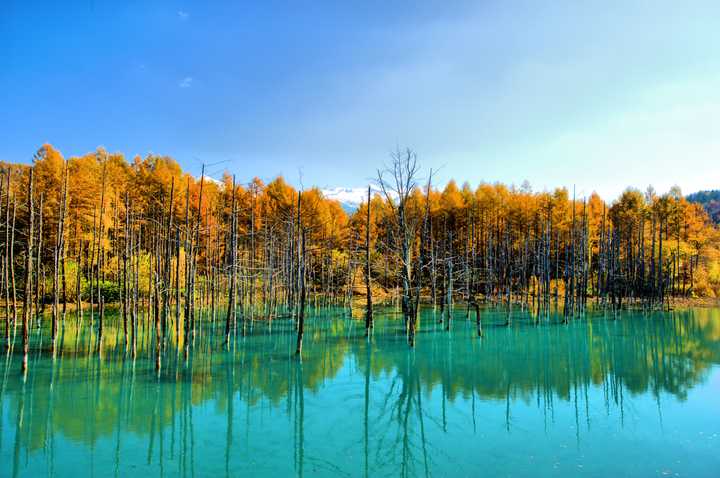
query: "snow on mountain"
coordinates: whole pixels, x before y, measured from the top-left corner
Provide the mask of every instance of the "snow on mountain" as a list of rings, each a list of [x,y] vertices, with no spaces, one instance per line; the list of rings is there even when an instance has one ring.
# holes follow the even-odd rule
[[[216,184],[217,185],[222,187],[224,184],[223,182],[217,179],[207,175],[205,175],[204,178],[209,181]]]
[[[367,200],[367,187],[329,187],[320,189],[325,198],[338,201],[346,212],[350,214],[356,210],[360,204]],[[217,184],[221,188],[225,186],[222,181],[206,175],[204,180]],[[375,185],[371,185],[371,193],[373,197],[377,194],[382,194],[382,191]]]
[[[355,211],[361,203],[367,199],[367,187],[334,187],[330,188],[325,188],[321,190],[324,196],[329,199],[337,200],[346,212],[351,213]],[[375,185],[371,185],[371,193],[373,196],[381,191]]]
[[[353,213],[366,197],[368,189],[360,187],[351,188],[343,187],[334,187],[320,190],[326,198],[338,201],[346,212]]]

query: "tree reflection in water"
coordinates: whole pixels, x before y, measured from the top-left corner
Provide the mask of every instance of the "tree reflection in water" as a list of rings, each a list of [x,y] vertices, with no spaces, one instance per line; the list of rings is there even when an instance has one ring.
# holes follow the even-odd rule
[[[323,474],[373,476],[393,470],[403,476],[429,476],[448,462],[447,438],[466,440],[499,432],[488,428],[487,404],[502,406],[505,435],[528,428],[527,411],[515,416],[515,408],[534,404],[545,435],[554,427],[557,402],[570,405],[574,420],[574,439],[579,448],[584,430],[590,431],[593,419],[608,421],[617,412],[620,430],[625,424],[627,395],[653,398],[657,419],[662,421],[663,399],[668,396],[681,403],[691,390],[707,378],[711,366],[720,360],[720,310],[704,309],[649,316],[629,314],[616,321],[599,315],[562,325],[557,317],[533,326],[532,321],[514,320],[512,327],[504,327],[503,311],[483,310],[484,338],[478,338],[474,322],[457,316],[453,332],[447,333],[426,310],[414,351],[407,348],[401,322],[377,313],[374,334],[365,339],[362,324],[329,311],[309,322],[302,363],[295,358],[293,322],[253,323],[246,336],[237,336],[229,348],[223,346],[222,328],[205,321],[187,358],[173,347],[164,347],[160,374],[156,374],[152,327],[141,329],[135,359],[122,341],[122,324],[108,319],[100,348],[94,335],[66,320],[54,360],[48,346],[46,329],[35,330],[27,378],[19,372],[17,349],[3,356],[0,419],[0,456],[13,476],[47,474],[76,469],[77,474],[123,476],[143,468],[161,476],[238,475],[242,471],[280,475],[288,471],[298,476]],[[601,399],[606,418],[593,418],[593,398]],[[284,461],[291,448],[293,459]]]

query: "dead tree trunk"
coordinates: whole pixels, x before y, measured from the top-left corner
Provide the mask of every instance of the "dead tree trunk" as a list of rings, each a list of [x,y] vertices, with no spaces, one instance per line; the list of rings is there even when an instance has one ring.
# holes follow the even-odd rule
[[[26,259],[24,289],[23,319],[22,329],[23,351],[22,369],[23,373],[27,373],[27,363],[29,348],[29,338],[28,336],[32,302],[31,299],[32,287],[33,250],[34,228],[34,210],[33,193],[34,195],[33,169],[30,167],[28,182],[28,204],[29,224],[28,229]]]
[[[479,337],[482,337],[483,335],[482,323],[481,318],[480,308],[478,303],[474,301],[471,301],[470,304],[475,310],[476,316],[476,323],[477,333]]]
[[[411,294],[412,274],[412,246],[416,231],[415,225],[411,219],[407,217],[406,205],[416,186],[416,177],[419,171],[416,154],[408,148],[405,152],[396,151],[392,156],[392,166],[384,171],[378,171],[378,182],[393,213],[397,233],[395,237],[399,238],[400,270],[402,289],[402,309],[409,346],[414,347],[414,331],[410,329],[415,325],[413,318],[414,314]],[[392,176],[391,181],[386,180],[386,176]],[[395,206],[395,196],[398,200]]]
[[[366,222],[365,260],[366,303],[366,320],[365,325],[366,331],[365,335],[368,337],[373,326],[372,296],[371,281],[370,248],[371,224],[371,189],[368,185],[367,209]]]
[[[228,303],[228,308],[226,316],[225,335],[225,341],[229,345],[231,324],[235,327],[236,317],[235,305],[236,291],[237,248],[236,244],[237,236],[237,217],[236,204],[235,177],[233,176],[232,196],[231,219],[230,244],[230,274],[231,272]]]
[[[5,246],[4,269],[5,305],[6,319],[6,349],[9,350],[11,346],[10,341],[10,326],[11,320],[10,297],[10,276],[11,262],[15,259],[11,257],[10,246],[10,231],[11,227],[10,222],[10,176],[11,172],[9,168],[7,172],[6,185],[7,195],[5,217]],[[12,317],[13,328],[15,323],[15,310],[13,306]],[[14,270],[13,272],[13,284],[14,282]]]
[[[43,235],[43,216],[44,194],[40,193],[38,229],[38,234],[36,250],[36,274],[34,286],[35,306],[35,318],[37,328],[41,328],[42,312],[41,306],[42,302],[41,292],[42,294],[41,286],[44,281],[42,281],[42,257]]]
[[[61,195],[62,199],[58,216],[58,223],[56,240],[53,259],[53,283],[52,338],[52,351],[54,356],[56,350],[56,346],[59,316],[59,291],[60,283],[59,279],[60,257],[64,248],[64,226],[65,210],[67,195],[67,162],[64,162],[63,181]]]
[[[299,274],[300,280],[300,295],[298,317],[298,329],[297,334],[296,355],[301,359],[303,340],[305,316],[306,289],[305,276],[305,232],[303,229],[300,234],[301,235],[300,266]]]

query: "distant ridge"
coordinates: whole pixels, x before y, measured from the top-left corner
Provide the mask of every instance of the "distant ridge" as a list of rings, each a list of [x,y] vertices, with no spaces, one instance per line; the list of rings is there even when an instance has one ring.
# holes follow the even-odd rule
[[[703,191],[700,191],[687,195],[686,199],[691,202],[701,204],[708,213],[715,224],[720,224],[720,190],[707,190]]]
[[[353,213],[357,210],[358,206],[366,200],[367,194],[367,187],[329,187],[321,190],[325,197],[339,202],[344,210],[349,214]],[[720,189],[715,190],[710,190],[700,191],[687,195],[686,199],[691,202],[701,204],[708,213],[715,224],[720,224]],[[376,185],[372,185],[372,196],[381,192]]]

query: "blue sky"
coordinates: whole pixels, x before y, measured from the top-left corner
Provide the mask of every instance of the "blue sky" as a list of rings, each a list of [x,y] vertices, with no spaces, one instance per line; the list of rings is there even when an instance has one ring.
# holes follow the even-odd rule
[[[580,196],[596,190],[611,199],[629,184],[643,189],[651,183],[661,192],[678,183],[685,192],[720,187],[720,1],[583,1],[387,2],[370,0],[353,2],[204,2],[94,1],[50,2],[3,0],[0,6],[0,160],[28,162],[39,145],[49,141],[70,157],[102,147],[132,156],[151,152],[170,155],[196,174],[204,161],[217,176],[225,168],[244,178],[282,175],[295,184],[330,186],[363,186],[397,145],[414,147],[425,169],[440,169],[439,182],[454,178],[476,184],[483,180],[519,184],[528,179],[536,190],[576,184]]]

